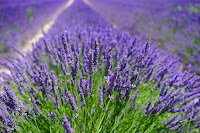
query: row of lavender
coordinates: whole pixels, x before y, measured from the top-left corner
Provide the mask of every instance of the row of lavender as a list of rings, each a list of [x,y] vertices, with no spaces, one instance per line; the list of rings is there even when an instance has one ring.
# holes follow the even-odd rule
[[[49,21],[53,13],[60,7],[68,1],[64,0],[59,0],[55,2],[56,1],[50,0],[45,0],[35,1],[27,0],[29,1],[23,0],[17,0],[13,1],[9,0],[1,0],[0,3],[0,56],[2,56],[6,53],[8,52],[12,53],[12,49],[11,48],[12,46],[23,47],[28,40],[32,38],[30,37],[35,34],[39,29],[43,27],[43,25]]]
[[[178,72],[180,64],[173,55],[161,56],[164,52],[149,40],[148,42],[144,41],[118,29],[114,29],[106,20],[81,1],[76,0],[74,4],[68,9],[62,13],[49,33],[39,43],[34,46],[33,52],[29,52],[26,56],[21,53],[22,59],[18,58],[14,61],[8,58],[6,63],[0,63],[11,71],[11,75],[1,74],[4,80],[1,86],[3,90],[0,94],[0,132],[64,132],[68,133],[79,132],[165,132],[170,132],[174,131],[179,132],[199,132],[200,120],[199,114],[200,106],[200,82],[200,78],[190,74],[190,66],[184,73]]]
[[[200,2],[197,0],[185,1],[187,0],[169,0],[165,1],[155,0],[135,0],[134,2],[130,0],[121,1],[119,0],[105,0],[101,1],[95,0],[90,0],[102,13],[106,17],[111,21],[112,21],[133,35],[138,34],[141,36],[146,37],[151,36],[153,40],[155,40],[162,48],[171,52],[172,51],[178,55],[180,59],[185,65],[192,64],[192,68],[193,72],[198,73],[200,72],[200,58],[199,60],[200,54],[200,16]]]

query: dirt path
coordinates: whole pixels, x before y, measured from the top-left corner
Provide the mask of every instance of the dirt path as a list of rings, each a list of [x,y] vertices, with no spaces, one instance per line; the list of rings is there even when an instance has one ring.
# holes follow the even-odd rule
[[[103,15],[99,9],[97,7],[96,9],[96,5],[95,7],[89,0],[83,0],[83,2],[92,8],[96,11],[101,14],[102,17]],[[113,26],[113,28],[117,28],[117,25],[113,22],[107,19]],[[105,18],[105,17],[104,16],[104,18]]]
[[[23,53],[27,52],[28,51],[32,51],[32,43],[34,43],[38,42],[40,38],[44,37],[43,30],[45,33],[49,33],[48,32],[53,25],[54,25],[55,21],[58,17],[63,11],[71,6],[74,2],[74,0],[69,0],[66,4],[60,7],[53,15],[50,21],[45,24],[42,29],[39,30],[31,39],[27,41],[26,45],[23,47],[22,52]],[[0,73],[4,72],[8,74],[10,74],[10,71],[7,69],[1,68],[0,71]],[[1,80],[1,76],[0,78]]]

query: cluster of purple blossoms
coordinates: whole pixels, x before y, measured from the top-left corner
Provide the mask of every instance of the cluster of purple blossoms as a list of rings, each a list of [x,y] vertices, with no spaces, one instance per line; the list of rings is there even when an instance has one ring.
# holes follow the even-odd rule
[[[151,43],[151,39],[147,43],[137,37],[133,37],[129,34],[118,29],[114,29],[109,23],[81,1],[75,1],[74,5],[71,7],[60,16],[53,27],[51,33],[34,45],[33,51],[28,53],[22,58],[17,58],[13,61],[7,58],[8,62],[2,62],[1,65],[10,70],[11,74],[2,73],[1,76],[4,80],[1,85],[4,89],[0,94],[0,109],[5,115],[0,114],[0,125],[2,132],[11,132],[18,129],[18,120],[16,115],[25,117],[33,121],[44,121],[48,124],[55,123],[62,126],[66,133],[71,133],[76,132],[77,128],[87,131],[88,125],[81,116],[90,117],[95,116],[99,108],[104,112],[109,111],[111,115],[118,112],[112,109],[108,110],[110,102],[118,107],[122,107],[133,108],[143,89],[148,89],[154,92],[159,91],[157,99],[150,99],[144,109],[143,117],[149,117],[169,113],[178,115],[163,122],[167,129],[178,131],[187,130],[192,131],[200,126],[200,102],[200,90],[200,78],[190,74],[190,67],[182,73],[178,71],[181,64],[172,54],[163,55],[163,50],[159,49],[156,44]],[[122,109],[118,120],[121,124],[125,118],[129,113],[126,109]],[[150,84],[155,86],[149,89]],[[74,21],[69,21],[72,17]],[[31,115],[36,120],[32,120]],[[189,120],[190,126],[187,125]],[[63,32],[61,31],[69,27]]]

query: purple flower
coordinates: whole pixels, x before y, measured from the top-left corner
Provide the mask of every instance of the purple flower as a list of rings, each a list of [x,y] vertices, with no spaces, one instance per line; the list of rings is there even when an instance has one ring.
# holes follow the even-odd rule
[[[69,34],[67,30],[65,30],[64,34],[62,36],[62,43],[66,53],[68,53],[69,50],[68,45],[68,40],[69,42],[68,38],[68,34]]]
[[[78,89],[77,90],[81,98],[81,106],[85,106],[85,97],[82,89],[82,85],[81,87],[79,83],[78,85]]]
[[[99,98],[99,105],[102,106],[103,104],[103,94],[102,83],[100,83],[99,88],[98,94]]]
[[[0,103],[0,118],[1,122],[6,129],[7,132],[11,132],[15,129],[15,125],[16,125],[14,121],[13,120],[12,116],[7,112],[5,107]]]
[[[99,45],[100,45],[96,40],[95,42],[95,43],[94,53],[93,58],[94,56],[93,63],[95,67],[98,63],[99,51]]]
[[[130,101],[130,104],[135,103],[136,98],[139,96],[140,92],[140,90],[138,89],[133,96]]]
[[[69,91],[68,92],[67,88],[65,94],[66,92],[66,96],[69,100],[70,106],[71,104],[71,109],[77,111],[78,109],[78,107],[74,100],[74,99]]]
[[[8,99],[4,101],[6,102],[4,102],[7,107],[7,109],[9,112],[13,112],[17,110],[18,106],[18,101],[17,103],[18,100],[14,92],[10,91],[12,90],[10,89],[6,86],[4,86],[4,88],[7,98]]]
[[[150,107],[152,103],[152,98],[147,105],[146,104],[144,115],[147,116],[150,112]]]
[[[63,91],[61,87],[59,85],[58,88],[60,96],[61,101],[63,105],[66,104],[64,99],[63,98],[64,94],[63,96]]]
[[[52,121],[56,122],[57,119],[57,115],[54,109],[54,112],[47,112],[47,117],[50,117]]]
[[[64,130],[65,128],[65,133],[74,133],[74,129],[72,127],[71,129],[71,124],[70,123],[64,114],[63,118],[62,123]]]
[[[85,130],[84,124],[82,124],[82,132],[86,131]]]
[[[125,109],[122,113],[122,117],[121,115],[119,122],[121,122],[123,119],[125,115]]]

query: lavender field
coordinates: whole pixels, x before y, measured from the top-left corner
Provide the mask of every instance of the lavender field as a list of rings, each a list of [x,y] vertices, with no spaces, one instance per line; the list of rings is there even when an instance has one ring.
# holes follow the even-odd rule
[[[14,0],[0,0],[0,133],[107,133],[200,133],[200,0],[194,0],[75,0]]]

